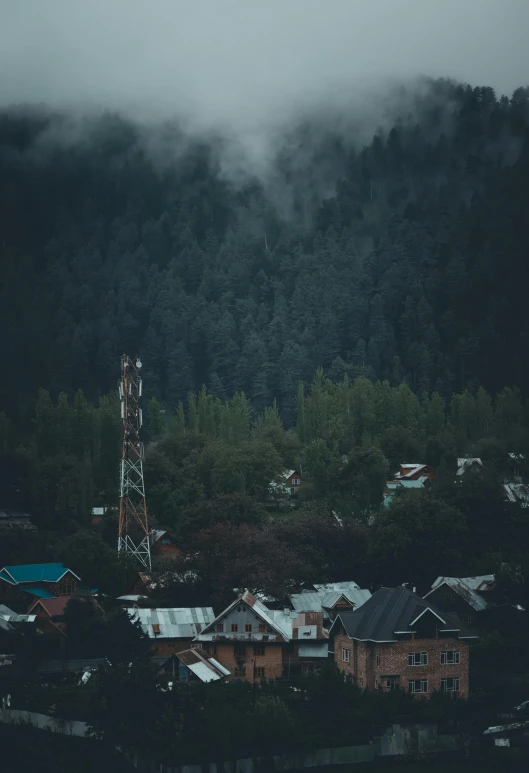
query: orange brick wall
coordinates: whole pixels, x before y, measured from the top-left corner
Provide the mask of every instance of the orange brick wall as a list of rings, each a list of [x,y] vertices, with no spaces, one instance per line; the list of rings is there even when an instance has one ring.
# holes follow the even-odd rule
[[[408,690],[408,681],[414,679],[428,679],[428,692],[441,689],[441,678],[446,677],[460,677],[460,696],[467,697],[469,689],[469,648],[466,642],[452,638],[406,640],[391,644],[381,644],[356,642],[343,633],[335,635],[334,650],[335,662],[340,670],[355,677],[359,685],[371,689],[375,689],[375,680],[379,680],[380,687],[382,674],[399,674],[398,683],[402,689]],[[460,663],[455,665],[441,665],[440,652],[447,650],[458,650],[460,654]],[[428,664],[423,666],[408,666],[408,655],[412,652],[428,652]],[[350,662],[346,663],[342,659],[342,648],[350,648]],[[376,664],[376,652],[380,653],[380,665]]]
[[[261,656],[254,654],[254,643],[246,644],[246,651],[244,656],[236,656],[233,642],[225,643],[204,643],[200,645],[232,673],[228,679],[238,679],[243,678],[249,681],[253,681],[253,673],[254,659],[256,668],[264,667],[265,671],[264,678],[268,679],[281,677],[283,673],[283,648],[281,644],[273,644],[263,645],[265,654]],[[239,662],[245,666],[246,672],[244,677],[235,675]],[[260,646],[257,641],[255,646]],[[259,680],[260,676],[255,678]]]

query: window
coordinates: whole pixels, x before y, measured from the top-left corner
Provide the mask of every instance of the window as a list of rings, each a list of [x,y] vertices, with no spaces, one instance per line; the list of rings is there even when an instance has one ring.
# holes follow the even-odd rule
[[[159,624],[152,624],[152,629],[154,634],[159,634],[160,632],[160,628]]]
[[[254,646],[253,651],[255,656],[264,656],[265,652],[265,647],[261,645],[256,645],[258,646]]]
[[[361,677],[358,679],[358,683],[360,687],[363,687],[364,685],[364,681],[363,677]]]
[[[238,677],[245,677],[246,675],[246,670],[245,666],[243,666],[235,669],[235,676]]]
[[[428,654],[425,652],[418,652],[414,653],[408,653],[408,666],[420,666],[428,664]]]
[[[348,648],[342,648],[342,661],[345,662],[349,663],[350,661],[350,649]]]
[[[428,683],[426,679],[418,679],[416,680],[410,680],[408,683],[408,692],[413,694],[420,693],[428,693]]]
[[[234,653],[236,657],[244,657],[246,653],[246,646],[243,644],[238,644],[234,645]]]
[[[75,592],[75,583],[72,581],[66,581],[58,584],[58,592],[59,596],[69,595]]]
[[[442,651],[440,654],[440,660],[441,664],[460,664],[460,651]]]
[[[263,667],[256,667],[255,670],[255,674],[256,678],[263,678],[265,675],[265,668]]]
[[[375,658],[376,666],[380,666],[381,658],[380,653],[378,652],[375,653]]]
[[[390,678],[386,679],[385,689],[388,691],[395,690],[397,686],[397,682],[396,678]]]
[[[216,626],[216,632],[223,632],[224,630],[224,624],[222,623],[217,623]]]
[[[450,692],[460,692],[460,678],[441,678],[441,691],[445,692],[449,691]]]
[[[378,679],[375,679],[374,685],[374,689],[377,690],[379,689],[379,683]]]
[[[252,631],[252,625],[251,623],[247,624],[249,623],[245,624],[245,632],[247,633],[251,633]]]
[[[259,629],[259,633],[265,633],[266,629],[266,628],[265,624],[260,623],[259,626],[258,631]]]
[[[231,632],[238,632],[238,624],[234,623],[232,623],[231,626]]]

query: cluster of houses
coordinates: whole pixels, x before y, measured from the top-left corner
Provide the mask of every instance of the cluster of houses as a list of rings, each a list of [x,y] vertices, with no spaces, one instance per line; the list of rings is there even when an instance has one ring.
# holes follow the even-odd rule
[[[394,479],[386,482],[383,503],[385,507],[389,506],[396,491],[400,489],[422,489],[428,487],[437,477],[436,470],[428,464],[414,463],[404,463],[399,465],[399,471],[394,475]],[[519,468],[524,460],[523,454],[508,453],[511,472],[509,478],[505,478],[503,485],[503,492],[507,500],[525,507],[529,507],[529,484],[523,483]],[[480,474],[485,470],[482,460],[477,457],[463,457],[457,459],[456,480],[461,480],[470,471]]]
[[[133,623],[137,621],[150,640],[153,664],[162,672],[179,681],[259,680],[283,678],[314,672],[330,659],[362,688],[383,691],[399,688],[424,697],[438,690],[467,695],[469,688],[469,645],[479,637],[473,627],[476,614],[494,604],[494,575],[462,578],[438,577],[424,598],[405,586],[377,589],[374,593],[351,582],[319,584],[289,596],[280,608],[245,590],[217,615],[211,607],[179,608],[152,608],[148,606],[149,578],[140,575],[127,594],[119,598]],[[55,659],[44,663],[40,670],[84,671],[91,667],[84,661],[64,661],[61,644],[68,635],[64,614],[69,598],[85,593],[79,577],[61,563],[3,567],[0,571],[0,662],[9,662],[10,636],[21,626],[33,627],[43,641],[55,643]],[[129,592],[142,587],[142,594]]]

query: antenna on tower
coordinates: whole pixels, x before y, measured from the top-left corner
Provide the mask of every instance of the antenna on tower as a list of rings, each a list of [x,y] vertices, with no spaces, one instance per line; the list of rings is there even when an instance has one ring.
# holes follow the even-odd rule
[[[143,471],[144,447],[140,439],[140,431],[142,424],[142,411],[140,407],[140,400],[142,393],[142,380],[140,374],[142,366],[141,360],[123,355],[121,359],[122,378],[119,386],[122,426],[122,453],[120,471],[120,500],[118,542],[118,553],[125,552],[135,556],[145,568],[151,570],[150,540]]]

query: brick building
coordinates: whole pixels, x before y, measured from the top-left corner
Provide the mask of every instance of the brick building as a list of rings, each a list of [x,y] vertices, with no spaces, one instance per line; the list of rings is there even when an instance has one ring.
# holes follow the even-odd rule
[[[205,627],[215,619],[212,607],[182,608],[142,608],[134,607],[125,609],[133,623],[139,622],[145,634],[151,639],[153,655],[163,656],[181,652],[190,648],[193,640]]]
[[[32,604],[35,598],[53,598],[63,596],[73,596],[77,594],[79,589],[80,578],[61,563],[48,563],[44,564],[36,564],[7,566],[0,570],[0,602],[5,601],[18,609],[27,608],[28,604]]]
[[[330,630],[331,644],[335,662],[340,670],[353,676],[357,684],[362,688],[390,690],[398,688],[424,696],[438,690],[457,693],[467,697],[469,688],[469,641],[477,638],[473,631],[464,626],[455,615],[448,614],[404,587],[379,589],[359,610],[339,612]]]
[[[270,610],[249,591],[245,591],[196,637],[195,641],[211,656],[217,659],[230,672],[233,679],[259,680],[265,678],[274,678],[308,672],[321,666],[328,659],[328,634],[323,628],[323,616],[321,612],[298,612],[290,610]]]

